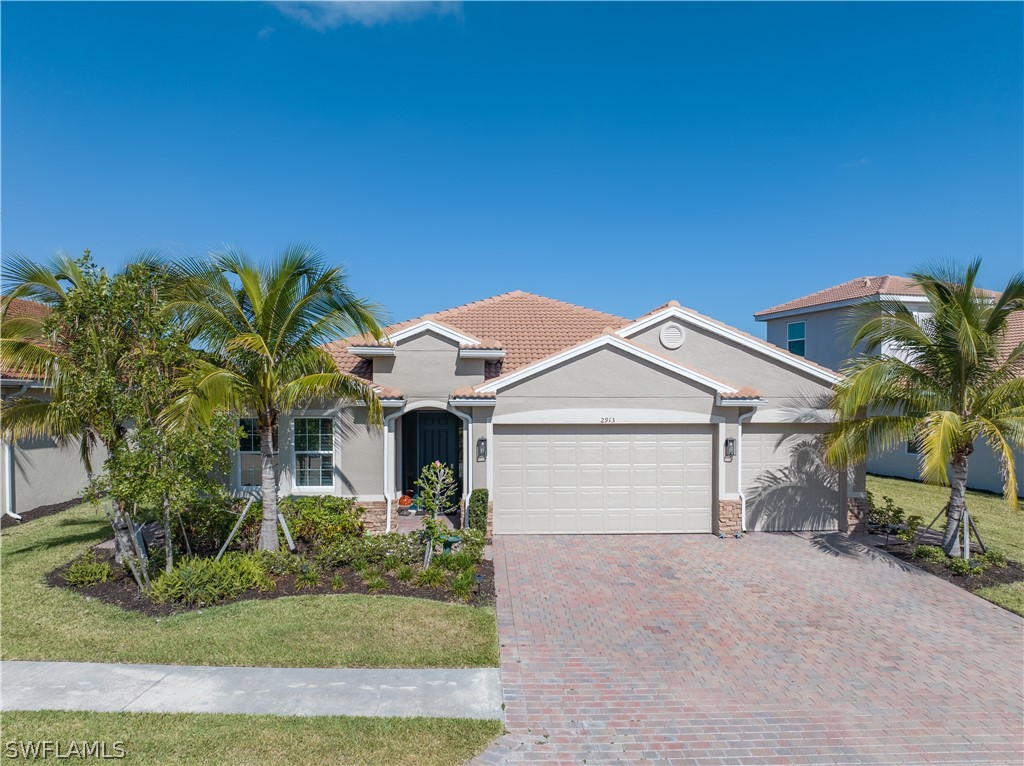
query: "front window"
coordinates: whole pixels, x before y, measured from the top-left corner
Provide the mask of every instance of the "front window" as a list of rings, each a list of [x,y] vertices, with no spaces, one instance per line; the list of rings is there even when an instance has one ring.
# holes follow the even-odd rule
[[[787,324],[787,347],[789,352],[801,356],[805,356],[805,322],[795,322]]]
[[[296,487],[331,487],[333,483],[333,424],[331,418],[296,418],[294,422]]]
[[[906,453],[912,455],[916,455],[920,453],[920,444],[917,439],[907,440],[906,447]]]
[[[261,469],[260,440],[257,421],[255,418],[243,418],[239,420],[239,425],[245,432],[240,440],[238,449],[239,471],[239,484],[243,487],[256,487],[261,486]],[[274,463],[275,477],[279,474],[278,437],[276,429],[273,436]]]

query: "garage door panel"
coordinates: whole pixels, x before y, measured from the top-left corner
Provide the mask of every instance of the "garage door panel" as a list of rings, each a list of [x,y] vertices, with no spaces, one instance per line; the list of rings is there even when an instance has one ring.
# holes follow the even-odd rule
[[[711,429],[707,426],[646,426],[539,426],[495,427],[496,452],[495,531],[505,533],[637,533],[711,531]],[[518,522],[507,521],[506,516],[518,516]]]
[[[838,485],[838,473],[825,467],[817,447],[813,443],[814,435],[791,427],[776,425],[752,425],[744,429],[742,448],[742,480],[746,499],[746,520],[748,529],[767,531],[829,531],[838,529],[840,515]]]

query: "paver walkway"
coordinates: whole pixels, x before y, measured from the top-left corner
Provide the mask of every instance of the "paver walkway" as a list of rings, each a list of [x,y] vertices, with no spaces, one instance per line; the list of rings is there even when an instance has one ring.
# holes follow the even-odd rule
[[[477,759],[477,763],[606,763],[629,762],[700,764],[1024,763],[1024,620],[941,580],[837,535],[751,534],[740,540],[698,536],[594,536],[498,537],[494,545],[506,724],[510,731]]]
[[[349,715],[357,716],[446,717],[497,719],[502,717],[499,672],[495,669],[303,669],[145,665],[91,663],[3,661],[0,665],[3,710],[33,710],[48,709],[110,711],[272,714],[294,716]]]

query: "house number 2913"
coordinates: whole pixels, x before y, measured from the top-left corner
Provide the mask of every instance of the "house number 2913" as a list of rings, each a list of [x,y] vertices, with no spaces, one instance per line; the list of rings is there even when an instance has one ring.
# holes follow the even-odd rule
[[[615,423],[615,418],[613,417],[603,417],[599,420],[602,424],[611,423]]]

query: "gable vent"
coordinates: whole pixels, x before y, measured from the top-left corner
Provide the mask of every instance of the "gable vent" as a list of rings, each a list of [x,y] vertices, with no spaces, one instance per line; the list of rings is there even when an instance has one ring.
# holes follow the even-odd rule
[[[678,349],[683,343],[685,339],[685,334],[682,328],[678,324],[667,324],[662,328],[659,338],[662,345],[666,348],[671,350]]]

